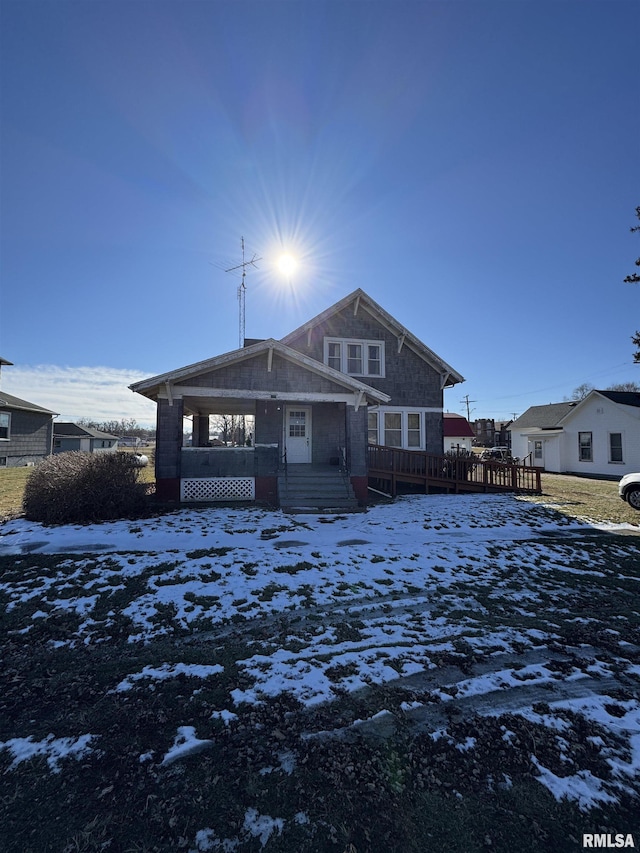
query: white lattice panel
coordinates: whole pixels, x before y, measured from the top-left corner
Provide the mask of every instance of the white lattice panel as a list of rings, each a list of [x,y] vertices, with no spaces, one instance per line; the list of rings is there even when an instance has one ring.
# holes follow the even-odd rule
[[[215,501],[255,500],[255,482],[254,478],[223,477],[221,478],[186,478],[181,480],[181,502]]]

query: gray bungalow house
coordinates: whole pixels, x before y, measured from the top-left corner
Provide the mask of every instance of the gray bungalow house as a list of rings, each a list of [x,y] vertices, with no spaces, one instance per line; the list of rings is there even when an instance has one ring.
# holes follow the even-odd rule
[[[118,438],[114,436],[95,429],[68,422],[55,422],[54,427],[53,453],[60,453],[74,451],[81,451],[93,453],[114,452],[118,447]]]
[[[338,504],[337,483],[341,478],[345,489],[340,505],[366,504],[368,491],[368,443],[439,454],[443,452],[443,391],[464,378],[385,311],[360,288],[280,340],[247,341],[245,347],[135,383],[129,388],[157,402],[156,479],[158,498],[165,500],[261,500],[285,506],[303,502],[317,506]],[[209,418],[213,415],[249,416],[254,429],[249,447],[209,447]],[[193,416],[192,446],[183,446],[183,416]],[[295,494],[294,476],[304,477],[303,495]]]
[[[53,419],[56,413],[0,390],[0,467],[16,467],[34,464],[52,453],[53,428]],[[0,367],[13,364],[9,361],[0,358]]]

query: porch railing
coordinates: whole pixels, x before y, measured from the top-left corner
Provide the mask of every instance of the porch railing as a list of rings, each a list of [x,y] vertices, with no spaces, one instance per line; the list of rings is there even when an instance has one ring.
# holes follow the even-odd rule
[[[508,492],[541,493],[540,469],[532,466],[481,460],[474,456],[439,455],[378,445],[368,445],[368,474],[370,479],[379,480],[388,483],[390,494],[396,495],[398,482],[412,483],[424,486],[426,492],[433,488],[456,492]]]

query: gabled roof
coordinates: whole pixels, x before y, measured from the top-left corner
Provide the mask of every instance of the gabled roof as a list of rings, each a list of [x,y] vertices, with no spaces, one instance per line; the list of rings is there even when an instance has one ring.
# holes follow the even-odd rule
[[[408,345],[429,364],[442,374],[448,377],[444,383],[444,387],[449,387],[464,381],[464,377],[455,370],[438,356],[421,341],[388,313],[365,292],[360,287],[298,328],[281,339],[284,344],[288,344],[310,329],[341,311],[357,301],[358,305],[366,310],[402,341],[403,345]]]
[[[582,406],[595,395],[599,395],[618,405],[630,406],[640,408],[640,393],[603,390],[593,390],[580,401],[567,401],[559,403],[531,407],[519,418],[512,423],[510,429],[561,429],[563,421],[578,408]]]
[[[591,393],[597,393],[617,404],[636,407],[640,408],[640,393],[636,392],[630,392],[606,390],[598,390]]]
[[[52,416],[58,414],[34,404],[11,395],[3,391],[0,391],[0,408],[4,408],[29,411],[52,415]]]
[[[465,437],[474,438],[475,434],[472,428],[464,416],[454,413],[443,413],[443,437]]]
[[[557,428],[566,415],[570,413],[578,404],[577,400],[538,406],[533,406],[528,409],[518,418],[512,423],[510,429],[514,430],[526,428],[551,429]]]
[[[83,426],[69,422],[54,422],[54,435],[58,436],[77,437],[88,437],[100,439],[106,439],[117,440],[117,437],[90,427]]]
[[[247,347],[239,349],[162,374],[140,381],[129,386],[131,390],[151,398],[155,398],[159,389],[177,382],[183,382],[191,378],[251,359],[262,353],[266,354],[270,351],[315,373],[329,379],[349,391],[360,392],[368,398],[379,403],[389,402],[390,397],[382,392],[297,351],[274,339],[270,338]],[[216,389],[212,389],[213,397]]]

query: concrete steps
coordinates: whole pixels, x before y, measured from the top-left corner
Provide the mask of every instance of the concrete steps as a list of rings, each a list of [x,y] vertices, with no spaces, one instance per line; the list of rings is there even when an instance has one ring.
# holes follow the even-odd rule
[[[278,494],[281,508],[289,512],[320,511],[334,511],[341,512],[359,510],[358,504],[347,476],[336,467],[318,467],[306,465],[288,465],[286,473],[282,470],[278,477]]]

